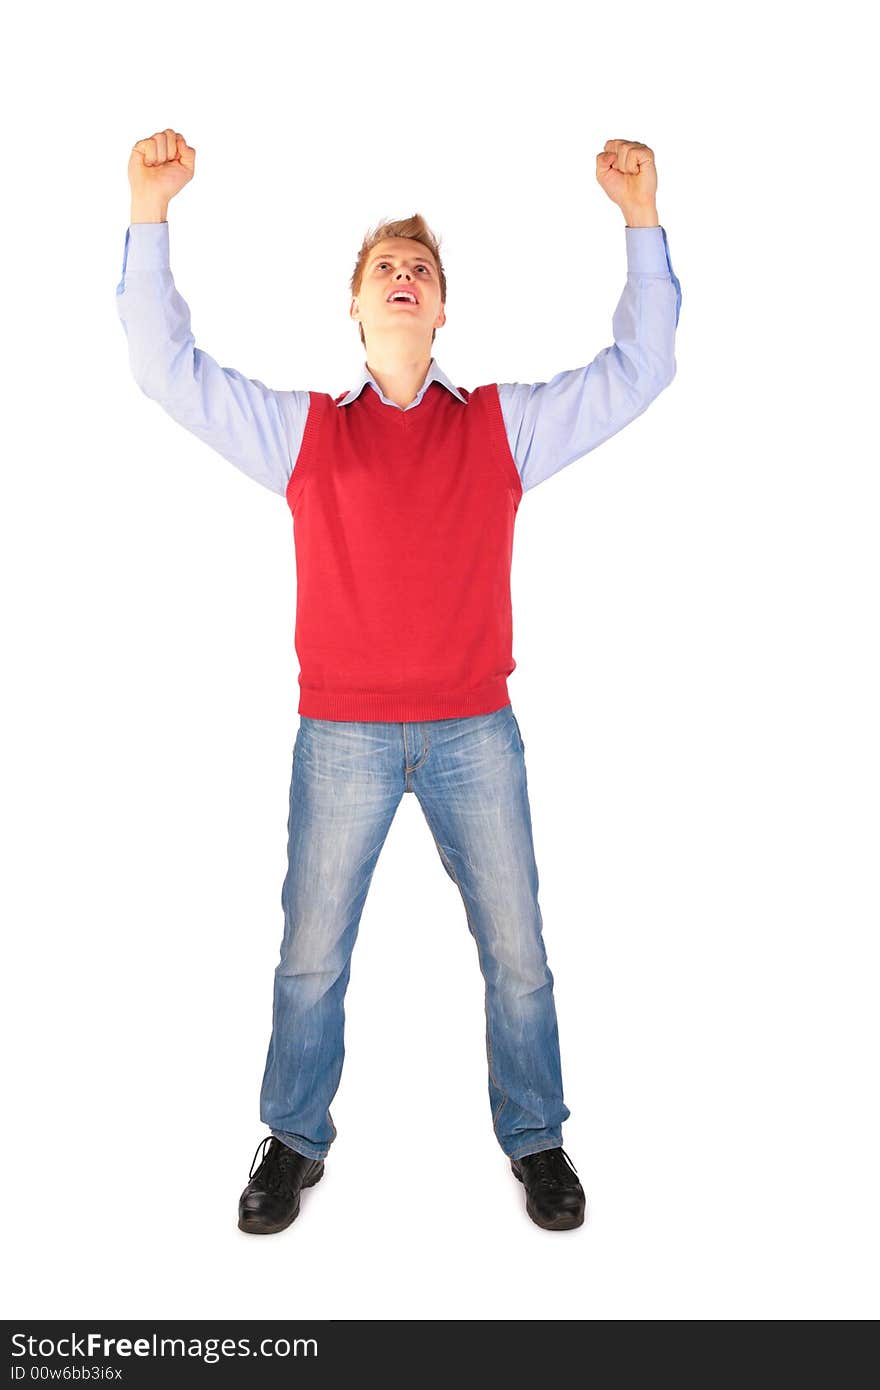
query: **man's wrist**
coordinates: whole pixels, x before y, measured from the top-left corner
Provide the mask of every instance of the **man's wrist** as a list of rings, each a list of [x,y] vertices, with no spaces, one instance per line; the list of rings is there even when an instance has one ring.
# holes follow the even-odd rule
[[[660,225],[656,206],[649,208],[622,208],[627,226],[632,228],[641,227],[656,227]]]
[[[167,204],[145,203],[132,201],[130,213],[130,223],[160,223],[167,220]]]

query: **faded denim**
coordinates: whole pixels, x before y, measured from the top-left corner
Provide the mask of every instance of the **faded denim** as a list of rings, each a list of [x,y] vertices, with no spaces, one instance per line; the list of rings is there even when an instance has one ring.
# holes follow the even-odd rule
[[[329,1108],[341,1080],[344,1051],[344,1002],[354,944],[374,869],[403,793],[416,794],[446,870],[460,890],[484,981],[489,1100],[494,1133],[504,1153],[512,1158],[562,1145],[561,1126],[570,1113],[564,1102],[553,981],[544,946],[523,743],[511,704],[490,714],[413,723],[334,721],[301,716],[293,753],[288,830],[288,868],[282,891],[284,931],[274,984],[272,1032],[260,1096],[260,1116],[275,1136],[304,1156],[324,1159],[337,1133]]]

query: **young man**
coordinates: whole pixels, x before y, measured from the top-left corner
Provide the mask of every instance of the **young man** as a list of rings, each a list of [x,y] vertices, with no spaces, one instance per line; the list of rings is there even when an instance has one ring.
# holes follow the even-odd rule
[[[300,663],[300,723],[293,752],[281,956],[274,980],[273,1027],[261,1090],[261,1118],[270,1130],[258,1146],[239,1205],[239,1229],[259,1234],[281,1231],[298,1215],[302,1189],[318,1182],[336,1132],[329,1109],[342,1075],[344,1009],[352,952],[375,865],[403,793],[416,793],[445,869],[460,890],[484,979],[489,1098],[495,1136],[525,1190],[528,1215],[545,1230],[569,1230],[584,1223],[585,1193],[562,1146],[561,1125],[571,1114],[564,1102],[552,976],[544,948],[522,737],[506,689],[513,662],[510,576],[514,523],[522,494],[619,431],[672,382],[681,294],[656,211],[656,171],[649,146],[611,139],[596,160],[596,179],[625,215],[628,274],[613,320],[614,343],[583,368],[562,372],[547,383],[456,388],[431,355],[436,332],[445,322],[446,281],[437,241],[421,217],[383,224],[364,239],[352,279],[351,309],[368,357],[355,388],[335,398],[319,391],[274,391],[215,361],[195,345],[187,306],[175,288],[169,264],[167,203],[194,175],[195,150],[171,128],[135,144],[130,157],[131,213],[116,301],[136,382],[171,416],[256,481],[286,498],[293,519],[297,572],[296,650]],[[445,1150],[461,1139],[443,1127],[436,1142]]]

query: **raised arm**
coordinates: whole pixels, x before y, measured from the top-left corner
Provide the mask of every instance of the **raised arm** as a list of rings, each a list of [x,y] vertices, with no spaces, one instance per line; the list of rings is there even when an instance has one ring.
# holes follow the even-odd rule
[[[135,144],[128,164],[132,192],[131,223],[126,231],[121,279],[116,289],[117,311],[127,338],[132,375],[143,393],[160,404],[170,416],[255,481],[284,496],[302,441],[310,400],[308,391],[276,391],[218,362],[195,345],[188,306],[176,289],[170,267],[167,209],[170,200],[194,175],[195,152],[176,131],[167,130]]]
[[[508,439],[524,490],[534,487],[601,444],[642,413],[676,375],[674,347],[681,302],[681,287],[672,267],[665,229],[659,223],[656,207],[656,175],[652,151],[645,145],[612,139],[597,158],[597,180],[620,207],[626,220],[627,279],[612,320],[613,345],[603,348],[588,365],[561,372],[545,383],[500,383],[498,391]]]

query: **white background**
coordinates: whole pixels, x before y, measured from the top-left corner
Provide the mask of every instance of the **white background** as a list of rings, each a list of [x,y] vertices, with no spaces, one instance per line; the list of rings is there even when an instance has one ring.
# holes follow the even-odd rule
[[[876,1032],[878,767],[876,349],[876,135],[860,6],[738,5],[730,14],[678,4],[595,8],[548,4],[55,6],[17,14],[4,63],[4,216],[3,713],[6,1316],[646,1319],[876,1317]],[[450,291],[434,354],[456,384],[546,380],[606,347],[626,271],[624,218],[595,181],[595,157],[609,137],[643,140],[656,154],[659,212],[683,294],[674,383],[630,427],[523,497],[514,554],[514,705],[525,740],[546,946],[556,982],[568,1120],[563,1139],[589,1195],[587,1224],[567,1235],[537,1229],[492,1132],[486,1086],[482,981],[458,892],[445,874],[414,796],[404,799],[380,859],[361,925],[347,1001],[347,1052],[325,1177],[286,1233],[259,1241],[237,1231],[237,1201],[263,1128],[258,1109],[282,919],[290,760],[298,720],[293,536],[285,502],[236,471],[137,390],[114,303],[130,206],[126,167],[132,144],[171,124],[197,149],[196,177],[169,208],[172,268],[204,351],[276,388],[347,390],[364,360],[346,288],[363,234],[381,219],[421,211],[441,238]]]

